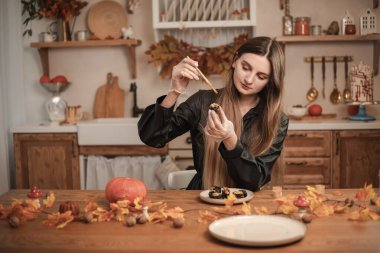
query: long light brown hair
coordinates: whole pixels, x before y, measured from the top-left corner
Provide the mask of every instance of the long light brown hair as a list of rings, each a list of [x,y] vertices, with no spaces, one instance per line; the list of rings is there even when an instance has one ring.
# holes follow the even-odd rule
[[[268,37],[255,37],[245,42],[241,47],[237,49],[232,62],[234,62],[246,53],[251,53],[266,57],[270,63],[271,69],[267,84],[258,94],[260,101],[258,106],[263,109],[259,114],[252,127],[251,131],[245,134],[246,144],[251,153],[256,156],[265,153],[270,148],[277,133],[280,122],[282,103],[284,68],[284,56],[283,51],[279,43]],[[233,180],[229,177],[226,164],[218,151],[218,148],[220,144],[211,139],[204,136],[205,149],[203,175],[203,187],[206,189],[214,185],[235,187]],[[231,63],[228,80],[220,96],[216,102],[221,105],[228,119],[233,122],[236,134],[240,140],[243,125],[242,116],[239,107],[239,94],[234,84],[233,80],[234,70]]]

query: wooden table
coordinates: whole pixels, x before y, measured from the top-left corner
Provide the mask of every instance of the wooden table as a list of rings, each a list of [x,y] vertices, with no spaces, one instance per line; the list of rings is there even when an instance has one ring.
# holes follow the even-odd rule
[[[185,215],[186,222],[184,227],[177,229],[173,228],[171,222],[167,221],[159,224],[147,224],[128,227],[117,221],[87,224],[76,222],[71,223],[61,230],[43,225],[40,220],[46,219],[46,215],[42,215],[36,220],[25,223],[16,229],[11,229],[5,220],[0,220],[0,253],[17,252],[36,252],[40,253],[47,252],[51,253],[66,252],[171,252],[213,252],[217,253],[230,252],[311,252],[380,252],[380,221],[355,222],[347,221],[347,214],[314,219],[311,223],[307,225],[308,230],[304,239],[298,242],[284,246],[272,248],[263,248],[241,247],[224,243],[215,239],[209,234],[207,225],[201,224],[197,221],[199,215],[198,211],[188,211]],[[148,196],[151,200],[164,200],[170,207],[179,206],[185,210],[196,209],[210,209],[212,205],[202,202],[199,198],[199,191],[149,191]],[[68,200],[81,202],[83,204],[86,199],[94,198],[100,205],[107,205],[103,191],[56,190],[56,202],[51,211],[57,211],[59,203]],[[250,204],[254,206],[265,206],[270,207],[273,203],[271,192],[263,190],[257,193]],[[28,190],[12,190],[0,197],[0,203],[7,206],[13,198],[24,199]],[[346,196],[353,197],[356,190],[343,190]]]

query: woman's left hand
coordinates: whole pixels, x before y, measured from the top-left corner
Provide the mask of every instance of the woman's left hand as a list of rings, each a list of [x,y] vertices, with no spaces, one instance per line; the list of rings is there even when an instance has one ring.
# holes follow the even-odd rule
[[[222,108],[220,106],[217,112],[213,110],[209,110],[209,116],[208,114],[207,124],[204,130],[206,135],[210,136],[212,138],[216,140],[214,141],[222,141],[230,137],[234,134],[235,134],[234,127],[233,123],[229,120],[227,118]]]

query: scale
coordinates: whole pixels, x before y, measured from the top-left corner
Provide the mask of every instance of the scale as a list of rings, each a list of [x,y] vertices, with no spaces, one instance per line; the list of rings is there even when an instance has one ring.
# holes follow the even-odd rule
[[[379,105],[380,103],[380,101],[375,101],[371,102],[350,102],[346,104],[351,105],[359,105],[359,109],[357,114],[353,116],[349,116],[348,119],[355,121],[371,121],[376,120],[376,117],[369,115],[366,112],[366,105]]]

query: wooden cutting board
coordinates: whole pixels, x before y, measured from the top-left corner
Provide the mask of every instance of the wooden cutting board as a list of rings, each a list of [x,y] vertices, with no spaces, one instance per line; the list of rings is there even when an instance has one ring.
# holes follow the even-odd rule
[[[121,89],[118,83],[118,77],[111,74],[113,73],[107,73],[107,83],[99,87],[96,92],[94,106],[94,118],[105,118],[120,117],[124,117],[125,93],[124,89]]]
[[[118,77],[114,76],[110,86],[109,87],[108,92],[106,98],[106,117],[108,117],[115,118],[124,117],[125,94],[124,90],[120,88],[118,81]]]

